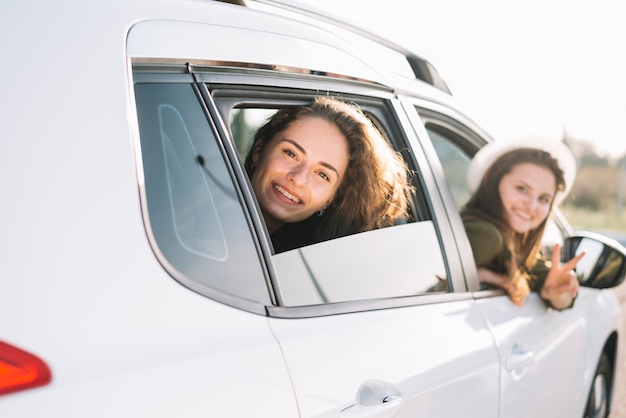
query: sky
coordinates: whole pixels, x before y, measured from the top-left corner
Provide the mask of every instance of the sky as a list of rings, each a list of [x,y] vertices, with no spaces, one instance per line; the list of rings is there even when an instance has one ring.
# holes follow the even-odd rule
[[[529,134],[536,134],[560,139],[564,131],[576,139],[590,141],[598,154],[613,160],[626,154],[626,23],[626,15],[621,0],[528,0],[521,2],[498,0],[386,0],[382,2],[367,0],[299,0],[319,9],[330,11],[344,20],[365,28],[426,58],[435,65],[466,112],[496,138],[505,140]]]

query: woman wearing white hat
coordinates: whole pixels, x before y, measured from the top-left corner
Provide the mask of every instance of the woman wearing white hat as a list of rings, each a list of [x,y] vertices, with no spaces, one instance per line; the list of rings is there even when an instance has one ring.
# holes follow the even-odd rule
[[[585,253],[580,254],[563,265],[560,262],[560,247],[556,243],[550,260],[543,259],[540,252],[541,240],[547,220],[554,205],[561,203],[570,189],[575,178],[576,164],[571,152],[563,143],[550,140],[527,139],[514,142],[494,142],[485,146],[474,156],[468,171],[468,185],[473,195],[461,212],[466,230],[473,250],[481,283],[504,288],[515,305],[522,306],[531,290],[537,290],[544,301],[554,309],[562,310],[572,306],[578,291],[578,278],[572,270]]]

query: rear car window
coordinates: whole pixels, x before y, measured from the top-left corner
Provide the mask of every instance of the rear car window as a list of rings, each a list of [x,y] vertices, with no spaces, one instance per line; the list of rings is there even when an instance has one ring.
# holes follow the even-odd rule
[[[217,142],[217,138],[206,117],[191,84],[177,83],[138,83],[135,88],[141,146],[141,157],[145,185],[146,225],[153,240],[153,245],[162,263],[170,273],[192,287],[204,292],[208,289],[266,304],[270,301],[258,254],[236,190]]]

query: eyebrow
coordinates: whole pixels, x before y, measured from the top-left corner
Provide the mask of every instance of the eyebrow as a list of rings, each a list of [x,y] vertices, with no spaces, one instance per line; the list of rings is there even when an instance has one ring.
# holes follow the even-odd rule
[[[307,153],[306,151],[300,144],[293,140],[289,138],[284,138],[283,141],[291,144],[297,148],[300,152],[306,155]],[[334,166],[329,163],[322,161],[320,164],[336,173],[337,177],[339,177],[339,175],[338,171]]]

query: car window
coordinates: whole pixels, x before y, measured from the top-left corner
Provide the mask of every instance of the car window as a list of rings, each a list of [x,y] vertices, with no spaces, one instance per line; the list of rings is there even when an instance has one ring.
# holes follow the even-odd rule
[[[277,254],[272,257],[273,267],[282,301],[285,306],[299,306],[372,299],[411,296],[436,292],[448,291],[447,272],[435,225],[423,208],[427,197],[423,195],[423,187],[417,186],[413,212],[406,223],[322,242]],[[236,147],[243,162],[249,150],[255,131],[277,110],[273,108],[247,107],[242,103],[230,112],[229,121]],[[393,138],[383,127],[393,124],[380,110],[370,109],[368,115],[387,139]]]
[[[161,262],[172,275],[190,287],[212,296],[221,293],[267,304],[270,300],[263,272],[253,238],[232,180],[219,147],[214,131],[209,124],[191,84],[177,83],[137,83],[135,89],[141,148],[146,213],[145,224]]]
[[[458,209],[469,200],[470,194],[466,182],[466,174],[470,164],[471,158],[463,149],[448,136],[445,135],[443,130],[438,131],[427,125],[427,131],[433,145],[442,165],[448,186]]]

